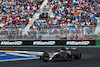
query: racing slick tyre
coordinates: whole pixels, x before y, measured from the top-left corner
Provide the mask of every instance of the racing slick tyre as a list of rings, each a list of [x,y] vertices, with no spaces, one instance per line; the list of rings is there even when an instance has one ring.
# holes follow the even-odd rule
[[[81,52],[77,51],[74,51],[73,54],[75,59],[80,60],[81,58]]]
[[[48,62],[49,60],[49,54],[46,52],[45,51],[41,57],[40,55],[40,59],[44,61],[44,62]]]

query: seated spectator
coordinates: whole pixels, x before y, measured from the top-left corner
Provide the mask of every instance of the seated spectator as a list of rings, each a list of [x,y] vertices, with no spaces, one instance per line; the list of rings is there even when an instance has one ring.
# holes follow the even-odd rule
[[[86,40],[91,40],[91,38],[92,37],[88,36],[87,35]]]
[[[70,38],[72,40],[74,40],[74,35],[71,35]]]

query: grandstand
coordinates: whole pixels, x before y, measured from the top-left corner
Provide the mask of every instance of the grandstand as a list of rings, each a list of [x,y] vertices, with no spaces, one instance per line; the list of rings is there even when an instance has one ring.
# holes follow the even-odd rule
[[[68,39],[66,40],[75,39],[98,39],[99,37],[100,17],[100,1],[98,0],[94,1],[96,0],[26,0],[3,0],[1,1],[0,2],[0,39],[23,39],[42,40],[53,40]]]

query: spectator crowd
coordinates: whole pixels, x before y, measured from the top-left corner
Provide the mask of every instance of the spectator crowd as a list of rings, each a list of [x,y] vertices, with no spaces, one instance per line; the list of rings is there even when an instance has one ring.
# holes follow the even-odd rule
[[[35,13],[39,8],[41,4],[43,1],[44,0],[35,0],[31,1],[27,0],[0,0],[0,29],[11,31],[12,31],[12,29],[22,30],[24,27],[25,29],[25,27],[28,23],[30,18],[32,18]]]
[[[61,34],[74,33],[80,33],[82,32],[81,29],[86,28],[86,32],[89,33],[94,32],[95,28],[97,25],[97,21],[96,17],[98,17],[98,15],[100,12],[100,1],[98,0],[94,1],[96,0],[48,0],[48,2],[44,7],[45,10],[49,10],[52,9],[53,15],[53,17],[48,16],[48,12],[45,11],[44,13],[40,15],[40,17],[36,20],[31,22],[33,22],[33,23],[30,29],[29,30],[29,31],[33,30],[33,32],[36,32],[38,29],[40,33],[43,32],[47,32],[47,30],[42,30],[45,29],[51,29],[51,33],[52,32],[58,33],[60,28]],[[30,18],[32,18],[35,13],[39,9],[41,5],[44,0],[0,0],[0,30],[5,30],[10,31],[7,33],[12,32],[13,29],[21,30],[25,28],[25,27],[28,23]],[[74,36],[70,37],[70,38],[74,38],[72,37]],[[87,38],[88,40],[88,37]]]
[[[97,20],[96,18],[98,14],[99,11],[100,13],[100,9],[99,0],[95,1],[96,0],[48,0],[48,2],[44,7],[44,9],[48,10],[51,9],[52,9],[52,10],[54,17],[51,17],[47,16],[47,12],[46,11],[42,14],[42,18],[40,15],[40,18],[36,20],[35,21],[32,26],[34,30],[34,28],[37,29],[35,28],[43,29],[49,29],[56,30],[54,29],[58,30],[56,29],[62,29],[64,30],[65,28],[69,30],[68,32],[70,32],[70,30],[74,31],[78,31],[76,30],[78,29],[82,28],[81,29],[85,27],[86,29],[86,31],[87,33],[94,32],[95,28],[97,25]],[[81,32],[80,29],[79,31]]]

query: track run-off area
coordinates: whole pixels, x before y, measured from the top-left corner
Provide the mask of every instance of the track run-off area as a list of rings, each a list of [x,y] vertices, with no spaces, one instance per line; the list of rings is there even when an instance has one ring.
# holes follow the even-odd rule
[[[78,47],[78,48],[82,53],[82,59],[80,60],[76,60],[65,62],[44,62],[40,60],[27,59],[27,60],[20,61],[18,60],[14,61],[10,62],[12,61],[8,62],[0,62],[0,67],[100,67],[100,47],[94,47],[96,46],[90,47],[86,47],[82,46],[84,47]],[[0,50],[8,50],[23,51],[57,51],[55,50],[62,48],[60,47],[46,47],[48,46],[43,47],[35,46],[36,47],[28,46],[25,47],[21,46],[10,46],[4,47],[6,46],[2,46],[1,45]]]

